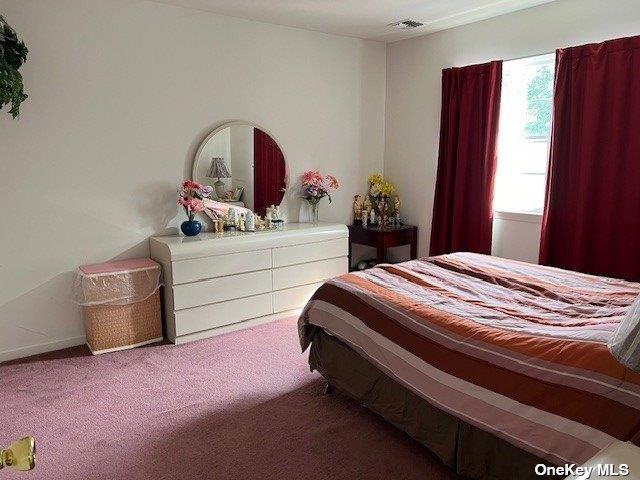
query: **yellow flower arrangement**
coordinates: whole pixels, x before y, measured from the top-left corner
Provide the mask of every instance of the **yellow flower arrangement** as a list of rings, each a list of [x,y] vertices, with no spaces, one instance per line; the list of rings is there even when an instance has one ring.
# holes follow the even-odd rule
[[[379,173],[374,173],[369,176],[367,180],[370,186],[369,193],[372,197],[377,197],[382,196],[389,197],[395,194],[396,190],[395,185],[388,181],[384,180],[383,176]]]
[[[401,225],[401,219],[399,213],[399,198],[392,199],[396,194],[396,188],[394,184],[384,179],[381,173],[376,172],[369,175],[367,178],[369,188],[359,214],[356,203],[360,196],[356,196],[354,203],[354,214],[355,218],[362,217],[363,225],[368,223],[363,221],[371,216],[371,221],[370,225],[379,226],[383,228],[390,226]]]

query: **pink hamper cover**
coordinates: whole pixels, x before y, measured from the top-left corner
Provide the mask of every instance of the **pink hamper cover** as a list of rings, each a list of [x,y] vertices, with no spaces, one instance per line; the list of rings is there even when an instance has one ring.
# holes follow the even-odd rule
[[[161,285],[161,270],[159,264],[148,258],[138,258],[81,266],[79,268],[74,287],[74,296],[77,303],[82,306],[101,305],[124,305],[145,300],[156,292]]]

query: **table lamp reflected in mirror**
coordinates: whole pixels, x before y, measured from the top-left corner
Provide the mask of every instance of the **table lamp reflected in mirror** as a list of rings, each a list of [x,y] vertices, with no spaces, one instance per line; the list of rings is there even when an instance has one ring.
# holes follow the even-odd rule
[[[213,157],[211,165],[207,174],[207,178],[217,178],[217,181],[213,185],[215,189],[218,199],[224,198],[226,189],[226,184],[221,180],[224,178],[231,178],[231,173],[230,173],[224,160],[224,158],[220,157]]]

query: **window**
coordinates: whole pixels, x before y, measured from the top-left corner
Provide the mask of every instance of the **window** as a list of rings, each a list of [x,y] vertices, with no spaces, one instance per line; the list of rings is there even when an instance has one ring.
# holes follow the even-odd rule
[[[539,214],[543,211],[551,128],[554,69],[555,58],[553,54],[545,55],[504,62],[500,114],[500,129],[498,137],[498,161],[494,203],[494,211],[518,212]]]

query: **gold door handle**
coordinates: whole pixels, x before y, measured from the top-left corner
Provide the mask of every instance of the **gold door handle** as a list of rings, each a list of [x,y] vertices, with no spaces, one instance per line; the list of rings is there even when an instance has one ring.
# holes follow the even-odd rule
[[[35,446],[35,440],[33,437],[29,436],[14,442],[8,449],[0,449],[0,470],[6,466],[18,470],[25,471],[32,470],[35,466],[35,455],[36,451]]]

